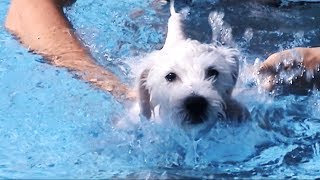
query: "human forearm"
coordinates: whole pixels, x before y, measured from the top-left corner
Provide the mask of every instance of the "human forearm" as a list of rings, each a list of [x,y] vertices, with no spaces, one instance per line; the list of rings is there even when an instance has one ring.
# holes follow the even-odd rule
[[[281,85],[281,81],[282,82],[287,85],[287,89],[291,89],[297,92],[305,91],[309,89],[316,88],[320,88],[320,76],[319,72],[320,64],[320,47],[310,48],[299,47],[297,48],[290,49],[275,53],[271,55],[262,63],[258,73],[262,77],[261,82],[262,87],[268,90],[273,90],[276,85]],[[282,78],[289,78],[289,82],[290,83],[285,83]],[[290,75],[287,77],[281,77],[284,75]]]
[[[95,63],[85,47],[83,46],[74,33],[69,22],[65,17],[62,10],[62,4],[66,3],[66,0],[12,0],[8,13],[5,25],[8,30],[18,37],[21,42],[28,48],[37,53],[42,55],[53,64],[57,66],[65,67],[73,71],[83,79],[90,82],[98,87],[110,92],[118,98],[125,98],[129,92],[128,87],[122,84],[118,78]]]
[[[290,61],[294,62],[298,62],[302,64],[307,70],[311,70],[315,69],[319,64],[320,66],[320,47],[310,48],[305,48],[300,47],[296,48],[290,49],[275,53],[271,55],[262,63],[261,68],[262,71],[267,70],[267,71],[272,70],[277,68],[275,67],[284,61],[287,61],[290,64]]]
[[[29,48],[33,50],[46,56],[55,56],[61,55],[68,52],[79,51],[85,51],[81,44],[75,37],[71,30],[71,26],[64,16],[60,5],[54,1],[50,0],[12,0],[7,16],[5,25],[7,29],[17,36],[21,42]]]
[[[300,53],[303,55],[303,64],[306,68],[311,70],[312,69],[318,69],[320,64],[320,47],[315,47],[313,48],[299,48]]]

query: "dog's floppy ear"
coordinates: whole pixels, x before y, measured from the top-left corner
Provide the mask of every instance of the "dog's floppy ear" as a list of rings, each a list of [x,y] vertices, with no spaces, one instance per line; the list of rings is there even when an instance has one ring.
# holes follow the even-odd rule
[[[239,73],[239,52],[236,50],[232,49],[230,55],[229,59],[233,62],[231,65],[232,67],[230,68],[231,72],[229,73],[231,73],[232,83],[232,87],[231,87],[227,90],[227,94],[231,95],[234,87],[236,86],[234,85],[236,85]]]
[[[181,14],[176,12],[174,6],[174,0],[171,0],[170,3],[170,11],[171,15],[168,21],[168,30],[166,40],[164,46],[164,48],[167,48],[171,46],[175,43],[186,39],[183,30],[183,26],[182,21],[184,18],[185,17]]]
[[[140,74],[139,79],[139,85],[138,90],[139,94],[139,98],[140,112],[145,118],[150,119],[151,117],[151,108],[150,95],[149,91],[146,86],[146,81],[150,70],[148,69],[146,69]]]

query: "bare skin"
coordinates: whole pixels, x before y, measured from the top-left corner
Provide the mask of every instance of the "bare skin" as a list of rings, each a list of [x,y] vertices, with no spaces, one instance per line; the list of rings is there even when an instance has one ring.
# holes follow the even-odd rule
[[[11,0],[11,4],[7,16],[5,24],[6,28],[20,40],[24,46],[36,53],[43,55],[48,61],[54,65],[67,68],[71,70],[84,80],[91,83],[97,87],[109,92],[121,101],[136,100],[136,94],[129,87],[122,83],[115,75],[98,65],[92,58],[88,51],[74,33],[70,23],[63,13],[62,6],[69,4],[75,0]],[[283,63],[285,59],[291,59],[298,62],[300,60],[292,56],[292,51],[299,52],[302,62],[302,66],[308,70],[316,70],[320,63],[320,47],[318,48],[296,48],[273,54],[262,63],[259,73],[267,76],[264,80],[263,86],[268,90],[272,90],[275,84],[274,79],[280,73],[275,69],[279,64]],[[319,86],[320,80],[316,80],[309,82],[304,78],[300,78],[298,85],[312,88],[314,84]],[[294,67],[290,67],[290,65],[283,70],[289,71]]]
[[[93,59],[88,51],[74,33],[70,23],[63,13],[62,8],[65,5],[71,2],[70,0],[11,0],[10,7],[6,17],[5,26],[8,30],[20,40],[24,46],[36,53],[41,55],[54,65],[67,68],[75,73],[84,80],[91,83],[97,87],[109,92],[121,101],[134,100],[135,98],[135,94],[129,87],[122,83],[115,75],[98,65]]]
[[[283,71],[287,71],[289,72],[297,68],[302,68],[307,71],[312,72],[315,78],[309,80],[306,73],[301,77],[299,77],[295,80],[290,88],[298,88],[302,89],[302,88],[306,89],[307,88],[311,89],[315,87],[318,88],[320,87],[319,73],[320,63],[320,47],[310,48],[303,48],[300,47],[296,48],[290,49],[275,53],[269,56],[262,64],[259,70],[259,75],[267,75],[264,80],[263,85],[265,89],[270,90],[274,88],[275,84],[274,80],[279,73]],[[283,67],[280,69],[276,69],[279,65]]]

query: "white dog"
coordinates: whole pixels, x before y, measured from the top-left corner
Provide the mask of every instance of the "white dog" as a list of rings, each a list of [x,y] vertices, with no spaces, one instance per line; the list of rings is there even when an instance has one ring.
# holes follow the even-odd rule
[[[187,39],[184,34],[182,25],[183,15],[175,12],[173,2],[171,1],[170,8],[171,16],[168,22],[168,31],[166,40],[163,48],[148,55],[143,61],[143,67],[140,73],[138,83],[140,114],[148,119],[160,117],[163,120],[169,120],[182,126],[193,126],[199,124],[206,124],[214,122],[218,120],[229,120],[240,121],[248,117],[248,111],[242,105],[232,98],[232,91],[237,81],[239,68],[238,53],[236,49],[229,48],[212,44],[202,44],[195,40]]]

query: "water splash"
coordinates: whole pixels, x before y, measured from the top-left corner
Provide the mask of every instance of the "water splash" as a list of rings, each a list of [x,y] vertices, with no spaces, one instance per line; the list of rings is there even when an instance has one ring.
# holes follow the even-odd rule
[[[289,96],[275,97],[257,91],[255,81],[249,71],[241,71],[240,80],[244,82],[244,90],[235,97],[245,103],[251,113],[251,121],[239,126],[229,126],[221,124],[211,130],[208,135],[194,140],[185,132],[178,128],[149,122],[144,122],[134,129],[121,130],[113,127],[112,118],[114,114],[120,116],[123,108],[114,101],[111,96],[93,88],[74,78],[66,71],[38,62],[43,61],[40,57],[29,54],[0,26],[1,67],[0,74],[1,84],[0,107],[0,177],[7,178],[89,178],[87,179],[116,178],[226,178],[240,177],[247,178],[313,178],[319,175],[319,149],[320,109],[319,94],[314,93],[304,97]],[[78,0],[75,5],[68,10],[68,14],[80,35],[88,44],[92,51],[98,56],[107,54],[106,58],[114,62],[119,57],[125,57],[141,51],[151,51],[161,43],[165,31],[167,15],[157,14],[146,5],[151,1],[92,1]],[[248,41],[248,48],[255,46],[264,50],[247,56],[248,66],[257,57],[262,58],[271,52],[278,51],[278,47],[289,47],[294,35],[299,45],[306,45],[307,41],[298,41],[301,38],[316,39],[316,33],[311,35],[306,32],[302,35],[287,34],[277,29],[269,32],[252,29],[252,34],[249,28],[243,41]],[[227,44],[231,38],[231,31],[224,30],[226,24],[223,20],[229,13],[223,16],[219,15],[214,21],[220,27],[215,30],[217,39],[221,38]],[[127,13],[141,6],[147,10],[147,16],[141,16],[133,22]],[[0,11],[1,19],[5,18],[5,11]],[[2,1],[0,5],[8,5],[9,1]],[[231,2],[230,7],[240,11],[239,7],[233,7]],[[106,63],[105,58],[101,58],[101,64]],[[288,78],[286,74],[282,74],[284,79]],[[197,8],[195,3],[191,10]],[[136,28],[136,24],[142,25]]]
[[[234,45],[232,34],[232,28],[228,24],[223,21],[224,15],[224,13],[222,12],[211,12],[209,16],[209,24],[211,25],[212,31],[212,42],[216,44],[219,44],[231,46]]]

